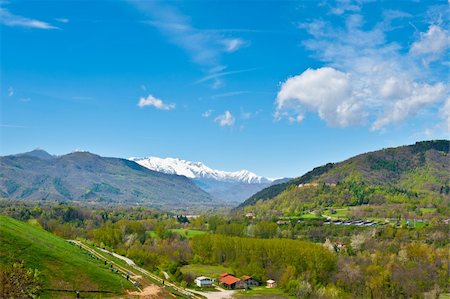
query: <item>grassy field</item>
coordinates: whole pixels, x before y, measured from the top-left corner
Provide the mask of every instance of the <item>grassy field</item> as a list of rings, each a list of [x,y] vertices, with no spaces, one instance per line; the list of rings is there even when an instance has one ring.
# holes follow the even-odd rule
[[[322,217],[315,215],[317,214],[311,213],[306,213],[308,214],[303,214],[298,218],[303,219],[322,219]]]
[[[4,216],[0,216],[0,267],[22,259],[27,268],[34,268],[40,271],[45,289],[53,289],[103,291],[109,291],[113,293],[102,293],[101,297],[114,296],[124,294],[125,290],[135,290],[134,286],[119,275],[113,273],[100,261],[91,257],[78,247],[34,225],[27,224]],[[41,298],[74,298],[74,293],[45,291],[41,294]],[[81,293],[83,297],[96,297],[95,293]]]
[[[351,212],[351,208],[336,208],[334,209],[335,213],[332,214],[330,209],[325,210],[323,214],[324,215],[331,218],[336,219],[347,218],[348,216]]]
[[[183,274],[190,273],[194,275],[195,277],[200,276],[205,276],[213,278],[215,278],[219,276],[219,274],[226,272],[232,272],[232,269],[222,266],[201,265],[199,264],[192,264],[190,265],[182,266],[181,271]]]
[[[285,294],[281,289],[277,288],[266,288],[265,286],[261,286],[259,287],[253,287],[249,290],[240,290],[233,296],[236,298],[245,298],[249,297],[262,298],[280,299],[285,298],[294,298],[296,297],[291,297]]]
[[[189,239],[196,235],[205,234],[208,232],[192,229],[170,229],[170,231],[178,234]],[[157,238],[155,231],[148,231],[147,233],[153,238]]]
[[[204,234],[208,233],[207,232],[199,230],[189,229],[171,229],[171,231],[177,233],[182,236],[187,237],[188,239],[193,237],[194,236]]]

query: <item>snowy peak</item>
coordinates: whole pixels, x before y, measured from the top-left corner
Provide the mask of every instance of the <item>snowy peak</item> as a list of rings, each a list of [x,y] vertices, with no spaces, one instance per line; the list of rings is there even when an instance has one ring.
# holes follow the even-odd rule
[[[247,170],[242,170],[234,172],[229,172],[212,169],[200,162],[194,162],[173,158],[161,158],[157,157],[139,158],[133,157],[129,159],[149,169],[160,172],[172,174],[182,175],[194,179],[208,179],[226,182],[237,182],[251,184],[265,184],[272,183],[273,179],[262,177],[255,174]]]

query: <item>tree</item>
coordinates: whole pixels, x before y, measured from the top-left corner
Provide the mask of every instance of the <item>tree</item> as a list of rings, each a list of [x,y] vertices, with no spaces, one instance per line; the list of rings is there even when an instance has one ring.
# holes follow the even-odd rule
[[[0,298],[37,298],[41,288],[40,272],[36,269],[26,269],[22,260],[21,262],[16,262],[9,266],[5,268],[0,270]]]
[[[165,238],[169,237],[169,232],[166,228],[166,226],[163,222],[159,222],[156,226],[155,228],[155,232],[157,236],[161,239],[167,239]]]

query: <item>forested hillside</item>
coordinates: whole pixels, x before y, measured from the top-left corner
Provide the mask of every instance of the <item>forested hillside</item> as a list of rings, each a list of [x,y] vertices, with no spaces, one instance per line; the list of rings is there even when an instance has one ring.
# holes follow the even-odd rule
[[[174,207],[178,209],[201,207],[206,203],[210,206],[218,204],[210,195],[198,187],[190,180],[183,176],[159,173],[148,169],[132,161],[116,158],[106,158],[87,152],[76,152],[57,157],[50,155],[44,151],[40,150],[24,154],[0,157],[0,196],[6,198],[33,200],[41,200],[58,201],[65,200],[83,202],[100,202],[104,204],[138,204],[161,208]]]
[[[319,207],[334,206],[354,206],[366,204],[376,204],[413,202],[424,205],[442,203],[449,198],[450,163],[449,154],[450,141],[445,140],[419,142],[413,145],[385,149],[360,155],[339,163],[331,163],[316,168],[302,176],[285,183],[267,188],[257,193],[244,202],[241,206],[256,209],[262,208],[266,210],[274,209],[283,213],[301,213],[302,210]]]

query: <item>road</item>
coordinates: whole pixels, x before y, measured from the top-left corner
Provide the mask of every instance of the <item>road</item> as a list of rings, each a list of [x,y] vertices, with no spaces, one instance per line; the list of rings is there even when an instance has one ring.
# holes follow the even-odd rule
[[[235,290],[225,290],[221,288],[216,286],[215,289],[219,291],[217,292],[209,292],[191,291],[210,299],[231,299],[236,292]]]

